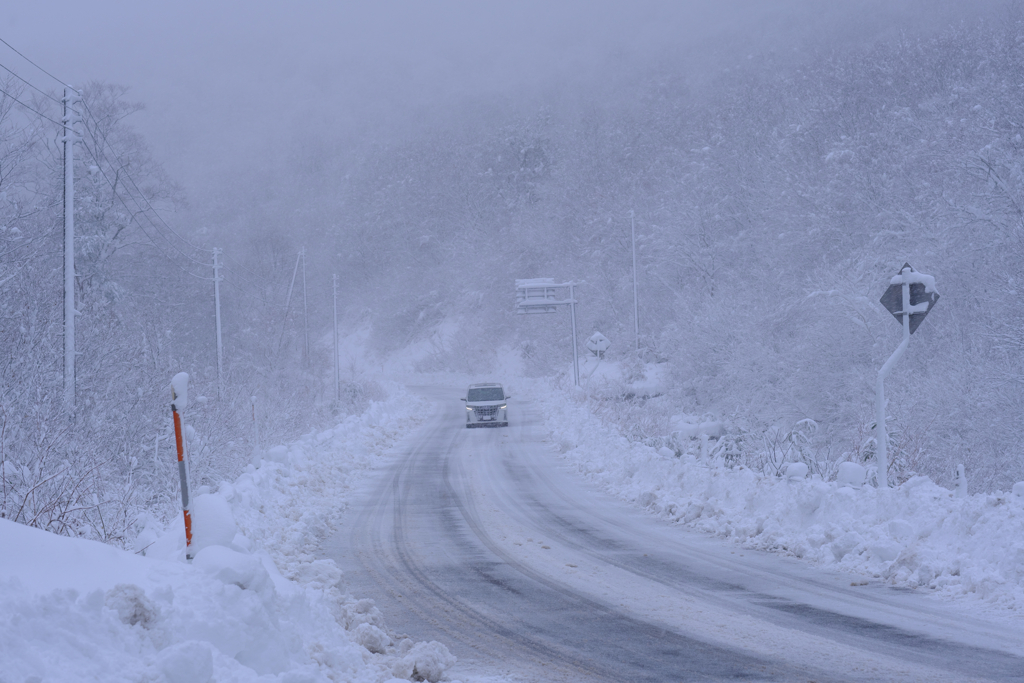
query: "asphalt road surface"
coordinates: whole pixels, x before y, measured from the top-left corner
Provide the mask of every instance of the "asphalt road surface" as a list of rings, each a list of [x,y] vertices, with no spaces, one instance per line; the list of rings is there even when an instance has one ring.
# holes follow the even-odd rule
[[[353,596],[374,598],[392,630],[419,640],[442,641],[460,660],[449,677],[466,681],[609,681],[621,682],[704,681],[1024,681],[1024,627],[876,581],[861,585],[849,575],[812,569],[797,560],[756,552],[667,523],[593,488],[566,468],[528,401],[511,402],[509,428],[465,429],[459,389],[421,388],[437,407],[426,423],[396,449],[391,460],[374,475],[373,484],[346,514],[344,528],[324,546],[324,555],[339,562]]]

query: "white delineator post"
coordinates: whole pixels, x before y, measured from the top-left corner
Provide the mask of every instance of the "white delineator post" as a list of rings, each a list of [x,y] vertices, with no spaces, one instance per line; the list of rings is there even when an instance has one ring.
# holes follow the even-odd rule
[[[63,120],[64,134],[62,141],[64,145],[64,313],[64,401],[66,414],[73,416],[75,411],[76,377],[75,318],[76,312],[75,303],[74,222],[74,168],[73,145],[79,139],[74,127],[81,119],[79,113],[74,109],[74,105],[81,100],[80,93],[66,85],[63,98],[64,112]]]
[[[190,562],[193,558],[192,547],[192,525],[187,464],[185,458],[183,432],[183,427],[179,411],[187,408],[188,396],[188,385],[189,377],[187,373],[182,372],[175,375],[171,380],[172,400],[171,405],[176,447],[186,539],[186,559]]]
[[[965,471],[965,466],[962,464],[958,464],[955,471],[955,493],[957,498],[964,499],[968,497],[968,484]]]
[[[909,344],[910,334],[910,283],[904,277],[902,283],[902,292],[903,306],[902,310],[903,340],[879,371],[876,386],[876,455],[878,463],[878,483],[880,488],[888,488],[887,476],[888,466],[886,418],[886,406],[884,394],[884,379],[891,369],[901,357]]]

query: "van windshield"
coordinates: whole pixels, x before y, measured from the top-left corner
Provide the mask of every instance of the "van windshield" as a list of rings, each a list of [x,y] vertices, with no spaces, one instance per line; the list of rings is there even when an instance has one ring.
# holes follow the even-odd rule
[[[504,400],[503,388],[499,387],[486,387],[482,388],[469,388],[467,399],[469,402],[492,401],[499,401]]]

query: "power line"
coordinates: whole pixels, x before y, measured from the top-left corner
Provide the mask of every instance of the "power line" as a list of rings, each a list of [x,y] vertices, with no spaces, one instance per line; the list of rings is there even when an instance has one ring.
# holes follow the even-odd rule
[[[10,69],[2,64],[0,64],[0,67],[22,82],[24,83],[44,96],[58,104],[61,104],[61,101],[39,88]]]
[[[64,124],[55,120],[33,108],[33,107],[23,102],[4,89],[0,88],[0,93],[6,96],[26,109],[47,120],[63,128]]]
[[[241,281],[248,289],[243,289],[229,279],[225,278],[225,282],[239,288],[242,291],[255,298],[259,298],[259,293],[260,287],[247,278],[241,276],[238,271],[222,265],[222,267],[234,277]]]
[[[253,279],[258,280],[261,276],[255,272],[251,269],[245,266],[240,262],[236,260],[236,267],[250,275]]]
[[[145,201],[151,211],[156,215],[158,220],[162,223],[165,228],[183,242],[197,251],[209,251],[194,245],[177,233],[166,223],[152,205],[124,167],[120,164],[120,169],[131,184]],[[25,55],[12,45],[2,38],[0,38],[0,43],[2,43],[40,71],[48,76],[61,85],[65,85],[63,81],[36,63]],[[103,173],[105,179],[111,187],[114,193],[129,212],[133,220],[142,228],[141,224],[135,216],[131,209],[117,193],[117,191],[112,182],[107,178],[105,173]],[[63,124],[58,122],[27,105],[3,90],[0,90],[17,102],[23,106],[50,121],[58,125],[63,126]],[[101,146],[92,130],[86,125],[85,127],[97,148]],[[196,263],[202,265],[208,265],[194,259],[172,245],[171,246],[183,256]],[[6,67],[2,67],[6,70],[38,91],[38,88],[16,74]],[[141,214],[143,212],[143,208],[139,202],[132,196],[132,200],[137,206]],[[91,110],[90,112],[88,104],[83,98],[82,102],[87,112],[92,116]],[[92,157],[99,165],[99,160],[93,150],[89,150]],[[104,142],[116,158],[116,153],[104,138]],[[98,149],[100,155],[104,157],[102,149]],[[158,227],[153,222],[153,228]],[[150,240],[154,239],[150,236]]]
[[[119,170],[123,172],[124,176],[131,184],[150,210],[164,227],[168,231],[184,243],[196,251],[201,252],[208,252],[212,250],[197,246],[179,234],[169,226],[152,204],[148,198],[121,163],[116,152],[104,136],[102,144],[93,131],[86,125],[86,130],[99,150],[100,155],[105,158],[101,147],[104,143],[118,162]],[[92,120],[96,120],[84,98],[83,105]],[[134,202],[142,209],[141,204],[133,198]],[[200,263],[189,257],[193,262]],[[95,154],[90,152],[95,159]]]
[[[103,162],[110,164],[102,150],[100,142],[92,129],[85,125],[85,129],[93,140],[95,148],[91,148],[86,144],[86,148],[96,163],[101,174],[110,186],[113,192],[118,198],[138,225],[142,227],[132,210],[120,195],[113,183],[107,176],[103,168]],[[197,251],[209,251],[193,245],[175,232],[160,216],[122,164],[118,163],[117,168],[144,199],[149,209],[166,229]],[[158,227],[146,210],[135,196],[128,192],[128,196],[136,206],[138,213],[144,214],[151,225],[159,233]],[[194,258],[177,247],[165,236],[161,235],[172,249],[188,260],[203,267],[210,265]],[[107,142],[107,146],[116,159],[116,151]],[[154,238],[143,229],[144,233],[155,243]],[[91,112],[83,99],[84,106],[91,116]],[[101,157],[96,157],[98,152]]]
[[[110,186],[112,190],[112,194],[118,199],[125,208],[130,218],[143,232],[150,240],[155,247],[169,260],[171,260],[159,245],[153,236],[147,231],[138,218],[138,214],[145,215],[150,221],[151,225],[155,230],[156,226],[143,209],[136,203],[138,212],[136,214],[127,204],[112,182],[100,166],[99,168],[100,173]],[[205,266],[209,265],[196,260],[175,247],[166,237],[164,239],[170,247],[187,259],[199,265]],[[174,264],[180,269],[187,274],[198,279],[212,281],[211,277],[200,276],[193,273],[177,264]],[[93,154],[94,160],[98,161]]]
[[[62,86],[66,85],[65,83],[41,67],[19,51],[6,41],[0,38],[0,43],[2,43],[35,67],[40,71],[48,76]]]
[[[125,208],[131,220],[138,226],[151,242],[155,248],[157,248],[166,259],[172,260],[163,250],[152,235],[147,231],[138,218],[138,214],[144,214],[150,221],[154,229],[156,226],[142,208],[136,201],[138,213],[133,212],[107,175],[103,169],[93,150],[86,146],[86,148],[97,163],[97,168],[101,175],[111,188],[112,193]],[[212,278],[196,275],[175,262],[176,266],[185,273],[197,279],[204,280],[212,280]],[[189,260],[204,266],[209,265],[200,262],[183,253],[172,244],[164,237],[165,241],[180,254]]]
[[[95,149],[86,146],[103,178],[111,188],[113,194],[124,207],[128,213],[130,220],[135,223],[165,257],[172,261],[138,218],[139,213],[144,215],[156,232],[160,231],[150,214],[154,215],[164,229],[197,252],[207,252],[211,250],[197,246],[174,230],[162,217],[121,162],[116,152],[105,137],[100,141],[94,131],[83,120],[83,125],[93,142]],[[101,148],[105,145],[117,162],[117,169],[131,185],[145,203],[145,208],[133,194],[127,191],[128,196],[137,207],[137,212],[132,210],[103,169],[103,161],[112,166]],[[1,37],[0,41],[30,64],[60,85],[65,86],[64,82],[26,56]],[[37,87],[1,63],[0,67],[41,94],[57,103],[61,102]],[[59,126],[65,126],[21,101],[0,88],[2,93],[30,111]],[[205,267],[211,265],[196,259],[177,248],[166,236],[161,235],[170,247],[183,257],[195,264]],[[176,266],[186,274],[199,280],[212,281],[216,278],[196,275],[175,262]],[[236,269],[234,275],[255,291],[260,288],[241,276]],[[83,98],[82,103],[90,118],[95,120],[87,101]]]

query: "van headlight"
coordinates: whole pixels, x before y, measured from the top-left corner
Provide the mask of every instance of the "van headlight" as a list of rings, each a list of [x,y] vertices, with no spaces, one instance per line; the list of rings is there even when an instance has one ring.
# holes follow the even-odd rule
[[[466,406],[466,410],[468,411],[472,411],[473,409],[472,407],[468,406]]]
[[[500,409],[504,410],[508,407],[506,405],[502,405],[501,404]]]

